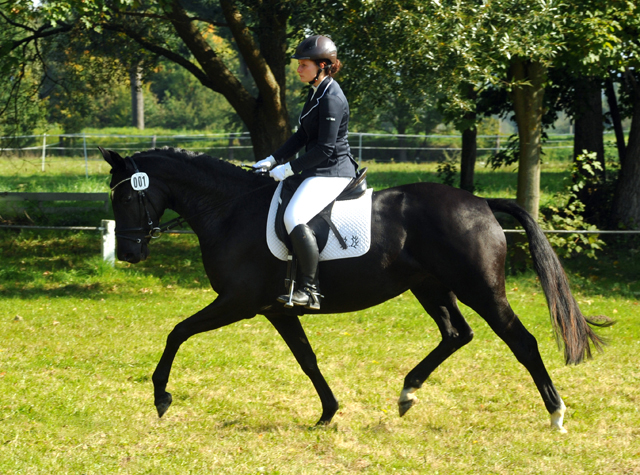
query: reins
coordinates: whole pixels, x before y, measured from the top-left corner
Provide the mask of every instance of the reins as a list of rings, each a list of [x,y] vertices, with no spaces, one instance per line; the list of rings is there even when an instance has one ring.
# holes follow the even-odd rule
[[[135,191],[138,191],[139,202],[141,203],[145,211],[148,229],[143,237],[136,237],[122,233],[129,232],[145,232],[144,226],[136,228],[129,228],[118,230],[116,227],[116,237],[119,238],[133,241],[139,244],[144,240],[158,239],[162,234],[177,226],[181,226],[186,223],[191,219],[198,216],[212,212],[216,209],[256,192],[264,188],[272,186],[271,182],[234,197],[221,202],[217,203],[205,210],[185,218],[180,216],[169,221],[161,226],[154,226],[153,220],[147,206],[148,199],[143,189],[137,189],[132,185]],[[131,162],[135,171],[132,176],[122,180],[111,188],[112,194],[118,186],[128,181],[132,181],[133,177],[141,173],[132,157],[127,157]]]

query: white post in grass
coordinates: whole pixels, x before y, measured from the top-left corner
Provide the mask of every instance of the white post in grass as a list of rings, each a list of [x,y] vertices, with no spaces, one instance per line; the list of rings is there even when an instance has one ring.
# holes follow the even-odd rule
[[[47,133],[43,134],[42,154],[42,172],[46,171],[45,170],[45,166],[46,148],[46,141]]]
[[[113,266],[115,263],[116,249],[115,220],[101,220],[102,234],[102,246],[103,260]]]

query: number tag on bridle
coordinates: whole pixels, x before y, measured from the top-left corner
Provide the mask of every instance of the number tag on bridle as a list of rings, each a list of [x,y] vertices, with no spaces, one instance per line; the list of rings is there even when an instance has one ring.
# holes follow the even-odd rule
[[[143,172],[138,172],[131,175],[131,180],[132,188],[137,191],[141,191],[146,190],[149,186],[149,179],[147,174]]]

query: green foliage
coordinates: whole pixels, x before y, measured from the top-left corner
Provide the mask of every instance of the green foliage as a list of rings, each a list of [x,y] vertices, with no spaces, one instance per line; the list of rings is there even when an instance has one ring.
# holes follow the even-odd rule
[[[460,158],[456,155],[450,156],[445,150],[444,158],[438,161],[437,170],[437,175],[439,180],[444,184],[450,186],[456,186],[457,176],[458,171],[457,166]]]
[[[146,115],[146,123],[151,127],[161,127],[169,129],[185,129],[222,131],[235,129],[228,127],[233,111],[231,107],[220,94],[215,93],[201,86],[197,79],[183,69],[164,61],[156,74],[149,77],[148,87],[149,101],[153,103],[153,107]]]
[[[518,162],[520,147],[519,139],[517,134],[514,134],[508,137],[507,143],[501,146],[500,150],[490,156],[487,161],[487,166],[491,167],[492,171],[501,167],[513,165]]]
[[[571,177],[567,179],[565,199],[567,200],[566,205],[559,207],[550,205],[541,209],[542,220],[541,225],[543,229],[566,230],[577,230],[592,231],[597,229],[595,225],[586,222],[584,217],[585,205],[579,198],[580,192],[591,182],[598,181],[598,175],[602,168],[597,159],[597,154],[593,152],[580,155],[574,163]],[[596,258],[596,252],[601,250],[605,244],[600,238],[598,234],[546,234],[549,240],[556,251],[561,257],[567,258],[578,255],[583,254],[591,258]]]
[[[116,76],[106,67],[108,63],[101,58],[84,53],[76,54],[72,51],[64,48],[52,55],[47,92],[48,104],[48,117],[49,123],[60,125],[66,134],[79,133],[82,129],[95,123],[96,115],[113,113],[119,109],[112,104],[118,100],[118,89],[122,89]],[[114,121],[119,125],[125,125],[122,121],[122,108],[120,108],[120,122]],[[121,72],[121,82],[125,81],[124,76]]]

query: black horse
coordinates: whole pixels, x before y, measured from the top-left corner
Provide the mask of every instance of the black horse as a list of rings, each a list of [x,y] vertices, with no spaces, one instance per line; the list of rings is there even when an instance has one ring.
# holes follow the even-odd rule
[[[321,262],[322,313],[354,312],[382,303],[410,289],[438,326],[443,338],[439,345],[407,374],[398,404],[401,417],[416,402],[414,393],[444,360],[473,339],[473,333],[456,304],[458,299],[482,316],[530,373],[551,416],[551,426],[563,432],[564,403],[553,384],[539,354],[536,341],[513,312],[506,297],[504,271],[506,251],[506,238],[492,211],[512,214],[526,230],[534,263],[549,305],[552,323],[564,348],[567,365],[591,356],[590,341],[599,350],[603,341],[593,332],[572,295],[561,264],[535,220],[518,205],[507,200],[483,199],[464,191],[435,183],[417,183],[374,192],[373,199],[371,248],[363,257]],[[180,345],[194,335],[262,314],[274,325],[317,390],[323,409],[318,424],[330,423],[339,405],[318,367],[316,358],[297,315],[288,314],[276,298],[282,293],[286,264],[270,254],[265,238],[267,214],[276,183],[268,178],[206,155],[174,149],[148,150],[123,159],[116,152],[100,149],[111,168],[112,203],[116,221],[118,259],[132,263],[147,259],[149,239],[158,233],[160,219],[165,209],[175,210],[189,224],[199,239],[205,271],[218,297],[210,305],[175,326],[153,376],[155,403],[160,418],[173,402],[166,389],[172,364]],[[148,174],[148,184],[134,176],[139,171]]]

